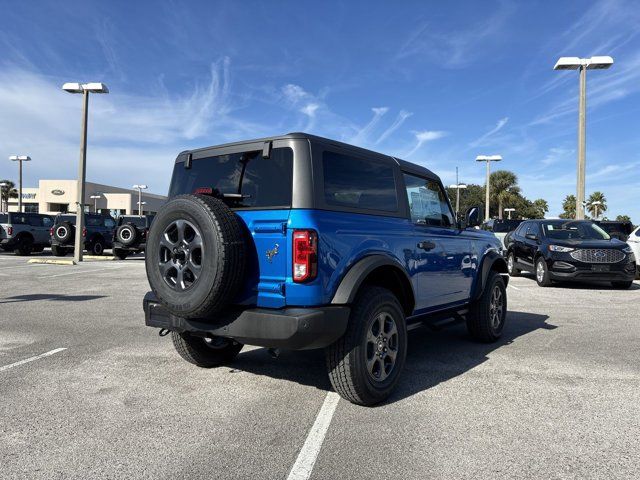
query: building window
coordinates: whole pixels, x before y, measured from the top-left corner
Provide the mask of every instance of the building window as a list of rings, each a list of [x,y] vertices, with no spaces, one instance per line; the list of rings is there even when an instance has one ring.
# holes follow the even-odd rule
[[[23,204],[23,208],[26,213],[39,213],[39,204]]]

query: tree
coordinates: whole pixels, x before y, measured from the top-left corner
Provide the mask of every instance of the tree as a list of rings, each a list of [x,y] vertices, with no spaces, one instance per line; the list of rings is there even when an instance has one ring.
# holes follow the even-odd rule
[[[563,211],[559,216],[560,218],[567,219],[575,219],[576,213],[576,199],[575,195],[567,195],[563,201],[562,205]]]
[[[517,177],[515,173],[505,170],[499,170],[490,174],[491,200],[498,203],[498,218],[503,219],[503,208],[506,203],[513,202],[520,194],[520,190],[517,184]]]
[[[616,221],[627,222],[631,222],[631,220],[629,216],[627,215],[617,215],[616,219],[615,219]]]
[[[0,212],[2,209],[3,205],[6,205],[8,211],[8,203],[10,198],[18,198],[18,192],[15,188],[15,183],[9,180],[4,180],[0,180],[0,184],[5,184],[5,186],[0,187]]]
[[[549,210],[548,202],[543,199],[537,199],[532,202],[532,213],[534,214],[527,218],[533,218],[544,219],[545,215]]]
[[[475,206],[481,207],[484,203],[485,193],[484,187],[474,184],[468,184],[466,189],[460,189],[460,201],[459,216],[463,216],[468,208]],[[447,188],[447,193],[450,199],[452,207],[455,209],[456,195],[456,189]]]
[[[587,208],[590,214],[595,218],[599,215],[603,214],[607,209],[606,201],[607,202],[605,195],[601,192],[597,191],[591,194],[587,200]],[[598,204],[594,206],[594,202],[601,202]]]

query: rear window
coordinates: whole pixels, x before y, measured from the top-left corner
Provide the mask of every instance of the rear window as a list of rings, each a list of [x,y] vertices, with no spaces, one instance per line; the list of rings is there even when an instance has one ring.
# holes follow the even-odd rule
[[[69,222],[73,225],[75,225],[76,221],[76,216],[74,215],[60,215],[56,217],[55,222],[56,224],[60,224],[64,222]]]
[[[396,185],[392,166],[377,162],[349,156],[325,150],[323,155],[324,199],[327,206],[333,206],[367,210],[374,210],[388,212],[394,212],[398,210]]]
[[[146,218],[144,217],[121,217],[118,223],[120,225],[126,224],[130,223],[137,227],[141,228],[145,228],[146,226]]]
[[[290,208],[292,198],[293,154],[292,148],[275,148],[268,159],[262,158],[262,150],[209,157],[193,160],[191,169],[185,169],[182,162],[176,163],[169,192],[169,198],[181,194],[202,192],[224,199],[225,203],[235,208]]]
[[[0,223],[8,223],[8,215],[6,214],[0,214]]]

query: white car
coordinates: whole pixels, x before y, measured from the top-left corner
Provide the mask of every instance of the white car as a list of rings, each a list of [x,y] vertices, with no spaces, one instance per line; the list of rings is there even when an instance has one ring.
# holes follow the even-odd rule
[[[630,234],[627,240],[628,245],[632,248],[636,260],[637,278],[640,278],[640,225]]]

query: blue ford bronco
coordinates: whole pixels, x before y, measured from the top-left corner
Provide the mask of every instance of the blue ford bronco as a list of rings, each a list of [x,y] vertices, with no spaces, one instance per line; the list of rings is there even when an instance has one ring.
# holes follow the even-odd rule
[[[233,360],[244,344],[295,350],[325,348],[327,370],[334,389],[344,398],[359,405],[373,405],[387,398],[397,383],[407,355],[407,330],[426,324],[465,320],[471,337],[483,342],[497,341],[503,331],[507,310],[507,268],[499,241],[492,234],[472,227],[480,225],[479,208],[470,208],[463,223],[455,218],[440,178],[424,167],[350,145],[302,133],[181,152],[176,159],[167,203],[159,210],[147,238],[146,270],[151,289],[143,301],[146,325],[170,332],[175,348],[184,359],[200,367],[214,367]]]

